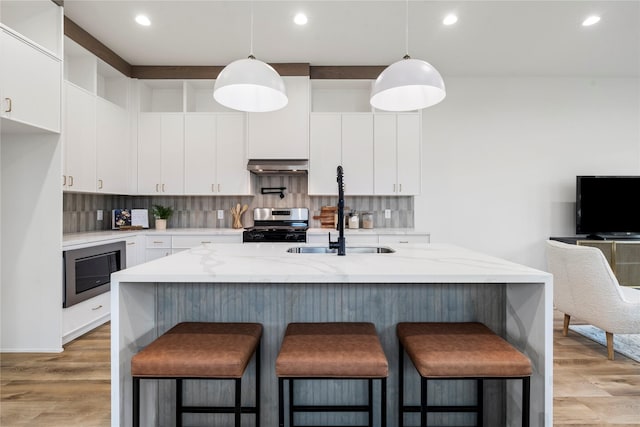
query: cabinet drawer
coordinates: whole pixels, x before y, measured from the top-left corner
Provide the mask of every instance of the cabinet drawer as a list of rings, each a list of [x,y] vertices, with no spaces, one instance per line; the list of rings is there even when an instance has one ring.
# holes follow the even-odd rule
[[[110,292],[106,292],[95,297],[62,310],[63,338],[64,343],[68,342],[87,332],[108,320],[110,315]]]
[[[174,236],[172,240],[172,248],[176,249],[185,248],[192,248],[203,244],[220,243],[241,243],[242,239],[240,234],[235,235],[210,235],[188,236]]]
[[[378,235],[374,234],[361,235],[348,233],[345,236],[347,246],[358,244],[378,244]],[[334,237],[332,232],[332,240],[337,240],[337,235],[338,237],[337,231],[335,237]]]
[[[403,234],[401,235],[380,235],[378,243],[383,244],[398,244],[421,243],[430,243],[430,234]]]
[[[172,236],[146,236],[146,248],[171,248],[172,244]]]
[[[172,252],[171,248],[147,248],[145,251],[145,262],[171,255],[173,253]]]

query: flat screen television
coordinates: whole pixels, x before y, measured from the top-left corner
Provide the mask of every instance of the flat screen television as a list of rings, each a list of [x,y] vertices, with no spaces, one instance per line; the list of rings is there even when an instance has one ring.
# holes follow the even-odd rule
[[[580,235],[585,234],[592,238],[640,238],[640,176],[577,176],[576,187],[576,234]]]

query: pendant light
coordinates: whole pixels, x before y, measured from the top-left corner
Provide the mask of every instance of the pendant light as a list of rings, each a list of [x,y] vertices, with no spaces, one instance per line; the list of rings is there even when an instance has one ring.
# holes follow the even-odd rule
[[[425,61],[411,58],[408,53],[409,25],[408,0],[406,0],[406,20],[405,47],[407,53],[403,59],[388,66],[378,77],[375,82],[371,93],[370,104],[375,108],[388,111],[408,111],[420,109],[435,105],[444,99],[446,95],[445,87],[442,77],[434,67]]]
[[[236,110],[248,112],[265,112],[278,110],[286,106],[288,102],[285,85],[281,77],[273,67],[255,58],[253,54],[253,2],[251,2],[251,14],[250,53],[247,59],[236,60],[227,65],[219,74],[215,82],[213,94],[214,99],[222,105]]]

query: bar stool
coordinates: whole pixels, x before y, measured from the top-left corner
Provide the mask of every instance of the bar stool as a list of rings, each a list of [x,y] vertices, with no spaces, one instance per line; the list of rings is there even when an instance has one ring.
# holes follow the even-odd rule
[[[420,412],[421,427],[427,427],[427,413],[432,412],[477,412],[477,426],[483,426],[483,379],[521,379],[523,386],[522,413],[522,427],[529,427],[530,397],[530,377],[532,370],[529,359],[484,325],[476,322],[464,323],[417,323],[398,323],[397,328],[397,335],[399,339],[399,427],[404,426],[404,414],[408,412]],[[475,379],[477,386],[477,404],[472,406],[432,406],[427,403],[427,383],[429,379],[448,380],[459,379]],[[421,378],[420,385],[420,406],[406,406],[404,402],[404,354],[405,350]]]
[[[176,379],[176,426],[182,426],[182,413],[216,413],[235,414],[235,426],[240,427],[242,413],[256,414],[255,426],[259,427],[260,413],[260,345],[263,325],[255,323],[223,323],[185,322],[178,324],[155,340],[131,359],[131,369],[133,380],[133,426],[140,426],[140,379]],[[235,399],[234,406],[184,406],[182,400],[182,381],[185,379],[233,380],[235,384]],[[255,406],[242,406],[241,397],[241,380],[248,364],[255,353]]]
[[[386,381],[388,374],[388,363],[377,335],[375,327],[372,323],[342,323],[291,323],[287,327],[279,354],[276,361],[276,374],[278,378],[279,406],[279,426],[284,427],[285,423],[284,412],[284,382],[288,381],[289,390],[288,407],[290,427],[295,426],[294,414],[304,412],[320,413],[325,412],[368,412],[368,426],[373,426],[373,379],[380,379],[380,426],[386,427]],[[358,379],[367,380],[368,405],[296,405],[294,401],[294,381],[303,379],[340,379],[349,380]]]

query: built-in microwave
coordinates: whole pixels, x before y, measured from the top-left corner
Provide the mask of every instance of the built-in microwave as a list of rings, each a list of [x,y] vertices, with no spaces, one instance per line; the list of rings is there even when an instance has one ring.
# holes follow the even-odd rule
[[[117,242],[63,251],[64,278],[63,283],[63,307],[66,308],[106,292],[110,291],[110,275],[115,272],[126,268],[126,245],[124,241]]]

